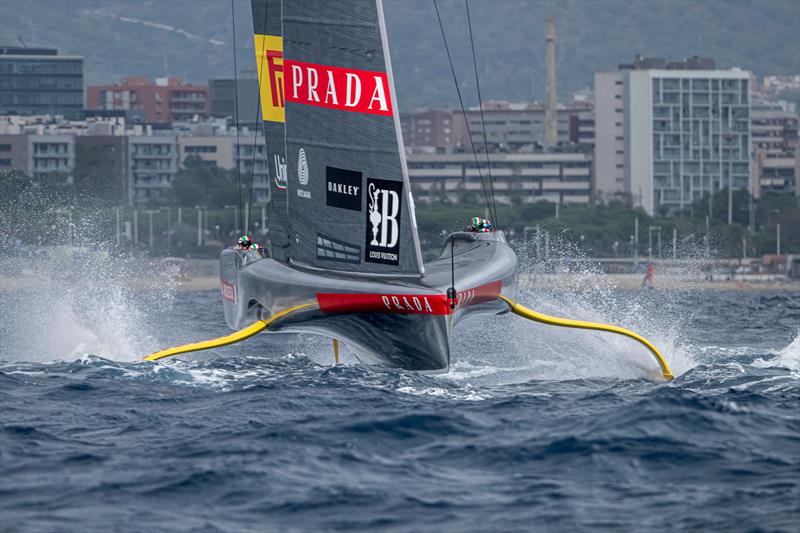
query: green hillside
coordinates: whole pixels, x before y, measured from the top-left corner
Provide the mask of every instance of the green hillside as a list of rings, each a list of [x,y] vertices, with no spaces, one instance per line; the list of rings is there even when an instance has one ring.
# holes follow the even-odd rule
[[[558,36],[558,87],[562,98],[583,87],[592,85],[595,70],[614,69],[619,62],[629,62],[636,53],[680,58],[694,54],[714,57],[720,67],[740,66],[759,75],[800,73],[800,2],[792,0],[672,2],[616,0],[612,1],[553,1],[471,0],[470,5],[483,91],[486,98],[503,99],[542,98],[544,91],[544,22],[547,16],[556,17]],[[85,56],[87,83],[98,83],[133,75],[150,76],[177,75],[196,82],[232,74],[231,29],[231,3],[227,0],[0,0],[0,40],[11,45],[20,39],[32,46],[53,46],[65,53]],[[399,101],[403,108],[426,105],[455,105],[455,95],[431,0],[385,0]],[[440,0],[440,8],[468,103],[476,101],[464,5],[462,1]],[[254,68],[249,0],[235,0],[239,69]]]

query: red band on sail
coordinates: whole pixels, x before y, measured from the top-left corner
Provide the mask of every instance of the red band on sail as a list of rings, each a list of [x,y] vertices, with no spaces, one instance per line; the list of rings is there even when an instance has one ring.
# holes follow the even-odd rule
[[[393,110],[387,75],[383,72],[350,69],[288,60],[284,60],[283,66],[284,86],[284,96],[285,100],[302,104],[362,113],[392,116]]]
[[[327,313],[380,313],[446,315],[452,313],[447,298],[446,294],[363,294],[317,293],[317,299],[320,309]],[[498,280],[478,287],[458,292],[458,309],[463,308],[496,299],[501,294],[502,282]]]

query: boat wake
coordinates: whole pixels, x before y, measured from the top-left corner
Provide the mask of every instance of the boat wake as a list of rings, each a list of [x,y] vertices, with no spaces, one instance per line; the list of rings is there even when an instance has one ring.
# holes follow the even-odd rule
[[[101,248],[62,247],[42,250],[34,257],[17,258],[20,275],[0,294],[3,336],[0,361],[74,361],[91,353],[118,362],[136,361],[154,349],[227,333],[219,312],[219,299],[216,292],[176,293],[174,278],[156,285],[152,278],[153,264],[136,263]],[[410,394],[447,395],[448,387],[484,387],[542,380],[565,381],[587,379],[658,379],[658,368],[651,355],[636,342],[608,333],[556,328],[528,322],[509,314],[498,317],[467,319],[455,329],[451,370],[424,383],[398,386]],[[677,377],[699,365],[745,361],[761,369],[778,365],[800,374],[800,335],[774,357],[765,356],[764,347],[711,342],[696,328],[714,314],[702,305],[703,291],[617,291],[604,277],[588,272],[571,273],[572,284],[551,289],[521,287],[517,299],[526,306],[554,315],[616,324],[642,333],[661,349]],[[273,357],[280,361],[307,360],[328,368],[332,362],[331,341],[314,336],[261,335],[238,345],[186,356],[172,367],[198,373],[198,382],[230,379],[231,361],[250,361],[245,379]],[[345,365],[358,364],[358,359],[343,345],[342,358]],[[455,397],[482,397],[468,390],[459,392]],[[535,264],[528,273],[538,275]]]

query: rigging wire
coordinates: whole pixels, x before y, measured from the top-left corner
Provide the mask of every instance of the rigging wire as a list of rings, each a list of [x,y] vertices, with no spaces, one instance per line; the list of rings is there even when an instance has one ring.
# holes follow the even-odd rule
[[[493,179],[487,136],[484,117],[484,108],[483,108],[476,56],[474,44],[468,0],[465,0],[465,5],[467,17],[472,55],[479,105],[485,152],[488,170],[492,204],[494,225],[499,228],[497,217]]]
[[[232,28],[232,41],[234,65],[235,118],[236,132],[236,158],[237,178],[238,200],[238,218],[239,228],[244,229],[242,222],[243,218],[243,200],[242,195],[241,172],[238,155],[240,147],[239,130],[239,116],[238,93],[238,73],[236,47],[236,34],[235,17],[234,0],[231,0]]]
[[[255,128],[255,134],[252,148],[253,152],[252,163],[252,169],[250,177],[248,205],[248,217],[247,224],[248,228],[252,214],[253,196],[255,169],[257,143],[259,130],[267,127],[260,121],[261,109],[261,105],[260,90],[262,82],[264,57],[267,53],[262,53],[259,63],[258,70],[258,89],[256,115],[254,120]],[[266,186],[269,187],[270,178],[269,177],[269,157],[268,138],[265,130],[264,134],[265,154],[265,158]],[[269,2],[266,2],[263,26],[261,27],[266,28],[268,17]],[[261,228],[262,233],[267,228]]]
[[[491,205],[480,165],[474,145],[472,142],[472,136],[458,82],[448,44],[446,38],[441,19],[438,7],[437,0],[433,0],[438,22],[451,70],[459,101],[463,117],[465,122],[470,143],[478,170],[485,199],[487,205],[487,209],[491,209]]]

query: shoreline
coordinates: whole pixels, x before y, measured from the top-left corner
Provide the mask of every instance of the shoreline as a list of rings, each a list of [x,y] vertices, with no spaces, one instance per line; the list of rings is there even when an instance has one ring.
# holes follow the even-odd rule
[[[518,283],[519,288],[532,289],[568,288],[572,290],[591,290],[599,284],[609,285],[616,290],[641,290],[643,276],[638,274],[601,274],[593,276],[566,274],[547,274],[541,275],[521,274]],[[654,290],[718,290],[739,291],[800,292],[800,281],[793,280],[761,282],[730,280],[710,281],[693,279],[677,276],[662,275],[655,278],[653,284]],[[193,292],[219,289],[219,276],[204,275],[188,277],[176,281],[151,279],[138,279],[130,281],[129,287],[136,289],[174,289],[180,292]],[[36,286],[39,280],[31,277],[13,277],[0,275],[0,291],[28,290]]]
[[[601,274],[594,276],[567,274],[547,274],[543,275],[521,274],[518,283],[520,288],[566,288],[592,290],[599,282],[604,284],[609,283],[617,290],[638,290],[642,288],[643,274]],[[800,292],[800,281],[785,281],[753,282],[734,280],[709,281],[689,279],[683,276],[656,276],[653,285],[653,289],[670,290],[727,290],[793,292]],[[219,289],[219,278],[215,276],[196,276],[180,281],[176,290],[187,292]]]

